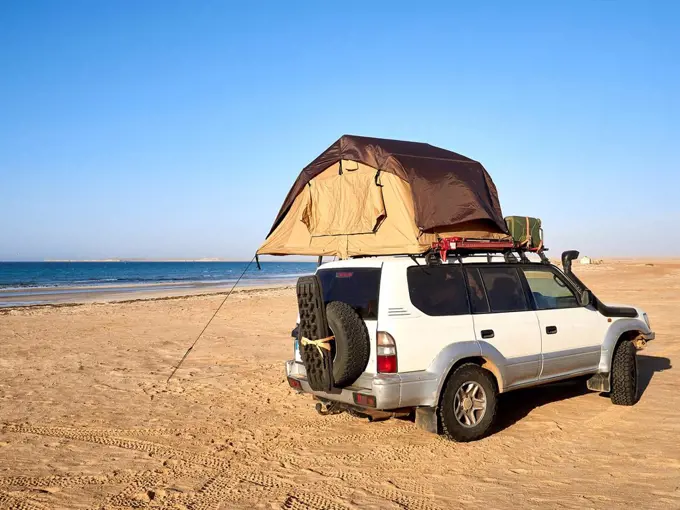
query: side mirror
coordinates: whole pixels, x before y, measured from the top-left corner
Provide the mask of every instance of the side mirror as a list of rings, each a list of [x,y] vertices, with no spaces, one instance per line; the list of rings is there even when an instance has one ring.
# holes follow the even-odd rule
[[[592,293],[588,288],[581,293],[580,298],[580,305],[584,307],[588,306],[593,303],[593,295]]]

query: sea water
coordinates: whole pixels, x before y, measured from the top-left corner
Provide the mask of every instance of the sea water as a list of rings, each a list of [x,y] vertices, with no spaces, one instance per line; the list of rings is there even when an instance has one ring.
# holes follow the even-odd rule
[[[73,292],[75,288],[91,292],[106,291],[114,288],[118,291],[132,292],[153,287],[157,290],[165,287],[174,289],[207,286],[230,286],[243,274],[241,285],[263,285],[295,282],[299,276],[313,273],[317,264],[311,262],[262,262],[260,271],[253,262],[246,273],[247,262],[0,262],[0,298],[11,298],[11,305],[32,304],[31,295],[39,294],[44,302],[46,296]]]

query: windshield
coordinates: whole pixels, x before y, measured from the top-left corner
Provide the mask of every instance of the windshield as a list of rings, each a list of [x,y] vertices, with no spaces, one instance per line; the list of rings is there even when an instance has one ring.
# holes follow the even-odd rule
[[[334,301],[339,301],[347,303],[355,309],[364,320],[377,320],[379,288],[381,272],[381,268],[353,268],[349,269],[321,269],[317,273],[321,281],[325,304]]]

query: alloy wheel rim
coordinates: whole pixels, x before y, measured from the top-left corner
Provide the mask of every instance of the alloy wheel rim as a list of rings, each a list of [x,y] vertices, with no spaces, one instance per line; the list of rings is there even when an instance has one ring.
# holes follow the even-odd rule
[[[470,428],[476,426],[483,418],[486,413],[487,405],[487,399],[485,391],[479,383],[472,381],[467,381],[461,385],[456,393],[454,400],[454,413],[457,421],[464,427]]]

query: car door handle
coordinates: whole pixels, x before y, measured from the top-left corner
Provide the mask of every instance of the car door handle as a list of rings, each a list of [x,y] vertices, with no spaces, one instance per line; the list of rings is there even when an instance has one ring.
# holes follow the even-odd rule
[[[489,339],[494,337],[494,331],[489,329],[490,330],[482,330],[481,333],[481,337],[484,339]]]
[[[557,332],[558,331],[556,326],[547,326],[546,329],[546,333],[549,334],[556,334]]]

